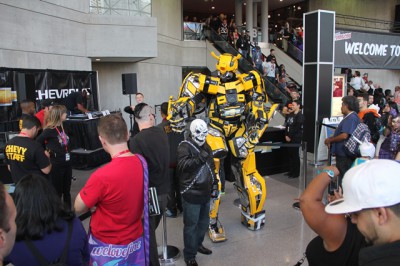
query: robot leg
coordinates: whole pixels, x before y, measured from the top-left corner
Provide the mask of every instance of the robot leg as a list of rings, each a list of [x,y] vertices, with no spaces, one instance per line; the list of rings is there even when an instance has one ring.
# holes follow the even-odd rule
[[[250,153],[243,163],[242,166],[242,176],[239,178],[242,178],[241,182],[236,182],[235,185],[239,195],[241,203],[241,223],[251,230],[258,230],[264,226],[265,222],[265,210],[263,210],[263,206],[265,202],[266,196],[266,188],[265,181],[255,168],[255,153]]]
[[[217,175],[218,181],[218,186],[219,194],[217,198],[213,198],[211,199],[210,210],[209,217],[210,215],[209,232],[209,236],[212,242],[216,243],[217,242],[222,242],[227,240],[224,229],[221,223],[218,219],[218,215],[219,207],[221,196],[221,182],[219,176],[220,175]],[[219,161],[218,159],[214,159],[214,160],[216,164],[216,168],[219,169]]]
[[[218,188],[219,192],[217,198],[211,198],[210,210],[209,217],[210,215],[209,232],[209,236],[212,242],[222,242],[227,240],[226,238],[224,229],[218,218],[218,214],[220,201],[221,189],[221,182],[219,177],[220,165],[220,158],[224,158],[226,155],[227,149],[225,140],[220,132],[216,130],[209,130],[209,134],[206,140],[209,145],[213,151],[215,157],[214,158],[216,176],[218,180]]]

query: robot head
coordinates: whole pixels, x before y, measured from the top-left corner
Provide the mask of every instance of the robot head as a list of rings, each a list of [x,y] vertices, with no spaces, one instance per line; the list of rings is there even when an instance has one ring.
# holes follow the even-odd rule
[[[190,127],[191,137],[194,141],[194,142],[200,146],[202,146],[205,142],[208,131],[207,125],[203,120],[199,119],[196,119],[191,122]]]
[[[225,53],[223,54],[218,57],[214,52],[211,52],[211,54],[214,58],[218,60],[217,65],[216,63],[216,68],[219,72],[219,75],[222,80],[222,81],[231,79],[234,75],[238,68],[238,61],[241,57],[241,55],[239,54],[235,56],[231,55],[233,54]]]

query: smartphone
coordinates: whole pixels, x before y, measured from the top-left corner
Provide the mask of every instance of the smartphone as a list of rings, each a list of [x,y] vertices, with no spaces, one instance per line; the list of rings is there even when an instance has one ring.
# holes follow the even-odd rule
[[[334,192],[337,191],[338,191],[339,187],[339,178],[336,178],[336,180],[330,181],[328,188],[328,192],[330,195],[334,195]]]

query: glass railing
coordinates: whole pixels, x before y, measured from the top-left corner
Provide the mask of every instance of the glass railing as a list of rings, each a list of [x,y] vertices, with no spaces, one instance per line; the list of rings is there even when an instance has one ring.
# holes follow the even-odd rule
[[[290,41],[288,44],[287,50],[287,54],[292,58],[302,65],[303,61],[303,51],[301,50],[292,43]]]
[[[90,0],[90,13],[95,14],[104,15],[102,14],[111,15],[136,16],[145,17],[151,17],[151,10],[152,0],[138,0],[134,1],[130,0]]]
[[[190,22],[184,22],[183,25],[183,31],[184,37],[183,35],[184,40],[204,40],[205,36],[204,33],[204,23]]]
[[[393,32],[397,32],[398,33],[400,29],[400,23],[398,22],[389,21],[372,18],[360,17],[353,16],[340,14],[336,14],[335,20],[337,26],[354,27],[361,29],[359,30],[364,30],[369,29],[383,31]]]

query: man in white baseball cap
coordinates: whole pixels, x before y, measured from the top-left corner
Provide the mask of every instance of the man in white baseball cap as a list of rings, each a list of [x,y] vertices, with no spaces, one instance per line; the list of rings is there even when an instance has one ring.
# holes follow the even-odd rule
[[[359,265],[400,265],[400,164],[394,160],[374,159],[366,162],[350,169],[345,175],[343,179],[343,198],[332,202],[325,208],[326,212],[334,214],[350,214],[353,221],[369,243],[374,246],[361,249],[359,256]]]

